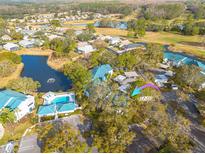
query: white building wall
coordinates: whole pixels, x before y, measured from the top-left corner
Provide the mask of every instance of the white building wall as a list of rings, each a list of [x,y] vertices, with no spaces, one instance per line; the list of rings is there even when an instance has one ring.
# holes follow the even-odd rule
[[[21,103],[15,111],[16,119],[17,121],[24,117],[26,115],[30,113],[31,113],[31,112],[35,107],[35,100],[33,96],[28,96],[26,100]]]

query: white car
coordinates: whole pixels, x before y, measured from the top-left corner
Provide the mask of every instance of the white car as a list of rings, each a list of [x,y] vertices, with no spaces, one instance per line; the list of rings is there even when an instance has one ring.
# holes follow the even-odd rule
[[[178,86],[174,84],[172,84],[172,90],[178,90]]]

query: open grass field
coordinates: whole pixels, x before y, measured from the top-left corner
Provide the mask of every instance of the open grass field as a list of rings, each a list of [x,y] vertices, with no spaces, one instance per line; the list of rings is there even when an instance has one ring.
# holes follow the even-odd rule
[[[165,32],[147,32],[145,36],[139,39],[135,39],[133,40],[144,42],[152,42],[156,43],[165,44],[174,45],[173,50],[186,52],[187,53],[197,56],[201,58],[205,58],[205,47],[201,45],[202,40],[203,40],[202,36],[187,36],[176,34]]]
[[[204,38],[201,36],[186,36],[178,34],[171,33],[165,32],[146,32],[146,34],[144,37],[137,39],[132,39],[130,40],[141,42],[150,42],[162,44],[173,45],[172,49],[176,51],[182,51],[199,57],[205,59],[205,48],[201,43]],[[109,35],[112,36],[116,36],[127,37],[127,31],[125,30],[116,29],[112,28],[96,28],[96,32],[99,34]]]
[[[10,80],[17,79],[20,75],[22,71],[24,66],[22,62],[21,64],[17,65],[17,67],[16,71],[12,73],[9,77],[6,77],[0,78],[0,88],[4,88],[8,83]]]
[[[94,20],[77,20],[73,21],[67,21],[63,23],[65,24],[85,24],[94,23],[96,21]]]
[[[119,36],[126,37],[127,36],[127,32],[128,31],[119,29],[111,28],[95,28],[97,34],[100,34],[114,36]]]

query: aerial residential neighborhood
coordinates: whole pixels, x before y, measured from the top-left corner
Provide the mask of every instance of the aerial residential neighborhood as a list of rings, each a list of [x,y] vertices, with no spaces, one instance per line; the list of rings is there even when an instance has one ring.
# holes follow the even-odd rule
[[[65,0],[1,0],[0,5],[0,153],[7,153],[205,153],[205,2],[201,0],[120,0],[116,1],[106,0],[81,0],[77,1]]]

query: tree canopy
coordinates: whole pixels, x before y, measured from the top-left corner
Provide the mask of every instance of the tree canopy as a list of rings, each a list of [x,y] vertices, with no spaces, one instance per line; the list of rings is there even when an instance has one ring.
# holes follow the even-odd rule
[[[37,127],[38,138],[42,143],[43,145],[42,152],[47,153],[57,152],[70,153],[81,153],[86,152],[86,145],[85,141],[80,140],[80,133],[76,130],[75,130],[70,126],[68,124],[64,124],[59,122],[56,122],[52,123],[48,123],[42,124],[42,125]]]
[[[204,76],[201,73],[201,69],[198,67],[194,65],[184,65],[176,69],[176,74],[174,78],[174,81],[181,86],[185,88],[188,87],[190,87],[194,89],[198,89],[200,87],[200,83],[201,85],[205,80]]]
[[[11,123],[15,121],[15,117],[14,112],[9,110],[10,109],[5,108],[1,110],[0,115],[0,122],[4,124],[8,122],[12,122]]]
[[[90,71],[84,66],[81,64],[77,62],[72,62],[74,63],[64,65],[63,70],[64,74],[70,78],[71,79],[76,90],[80,96],[82,95],[84,90],[85,90],[86,85],[91,81],[91,76],[92,76]]]
[[[9,81],[9,82],[7,86],[9,88],[26,94],[31,94],[32,92],[36,92],[39,87],[40,87],[40,83],[37,81],[33,81],[33,79],[32,78],[22,77],[24,78],[20,78]]]

